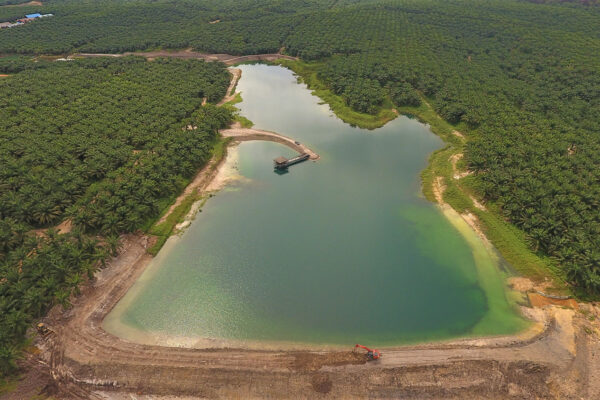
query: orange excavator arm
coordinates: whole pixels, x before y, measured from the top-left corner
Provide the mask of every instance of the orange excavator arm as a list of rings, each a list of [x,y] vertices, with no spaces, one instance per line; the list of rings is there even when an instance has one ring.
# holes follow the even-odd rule
[[[367,351],[367,355],[370,361],[371,360],[376,360],[380,358],[382,354],[381,353],[379,350],[374,350],[362,345],[356,343],[355,348],[361,348]]]

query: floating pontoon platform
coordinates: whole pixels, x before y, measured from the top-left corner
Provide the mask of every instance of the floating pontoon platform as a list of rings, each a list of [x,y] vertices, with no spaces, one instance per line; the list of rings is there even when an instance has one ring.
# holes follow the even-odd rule
[[[290,166],[304,161],[308,159],[309,159],[310,155],[308,153],[304,153],[290,159],[288,159],[284,157],[279,157],[275,159],[274,160],[274,165],[275,169],[277,169],[281,170],[286,169]]]

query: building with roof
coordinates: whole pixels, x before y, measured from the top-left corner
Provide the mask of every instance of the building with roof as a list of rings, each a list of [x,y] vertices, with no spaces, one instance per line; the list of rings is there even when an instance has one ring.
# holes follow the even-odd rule
[[[33,19],[42,17],[43,16],[39,13],[35,13],[33,14],[28,14],[24,16],[28,19]]]

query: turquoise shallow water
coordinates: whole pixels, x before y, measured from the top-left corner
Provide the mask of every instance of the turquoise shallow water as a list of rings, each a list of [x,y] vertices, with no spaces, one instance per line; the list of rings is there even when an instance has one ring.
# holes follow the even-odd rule
[[[280,144],[250,141],[239,145],[238,158],[239,172],[245,179],[227,187],[207,202],[185,234],[168,242],[139,281],[107,318],[103,326],[110,332],[136,341],[135,332],[190,337],[232,339],[244,341],[278,341],[329,344],[375,343],[380,346],[466,335],[473,333],[508,333],[523,327],[505,295],[496,259],[475,236],[467,237],[438,208],[421,197],[419,172],[425,167],[428,154],[442,146],[441,140],[419,121],[401,117],[374,132],[354,128],[340,121],[285,68],[261,65],[242,66],[243,73],[238,88],[245,100],[237,106],[258,128],[280,132],[307,144],[322,157],[318,162],[307,162],[291,167],[288,174],[274,174],[271,160],[279,155],[290,156],[294,153]]]

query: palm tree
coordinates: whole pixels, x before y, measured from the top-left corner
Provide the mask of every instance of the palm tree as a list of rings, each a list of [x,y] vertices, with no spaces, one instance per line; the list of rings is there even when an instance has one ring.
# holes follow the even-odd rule
[[[17,338],[24,335],[29,325],[30,316],[21,310],[12,310],[6,317],[6,325],[11,327],[12,335],[13,337]]]
[[[116,235],[112,235],[105,238],[105,241],[107,245],[109,250],[109,254],[112,256],[116,256],[120,250],[121,246],[120,237]]]
[[[0,346],[0,376],[7,375],[14,372],[17,369],[16,360],[21,357],[21,352],[14,346],[10,345],[6,343],[2,343]]]
[[[81,274],[75,273],[69,276],[68,276],[64,283],[66,283],[68,287],[72,288],[75,295],[79,295],[80,293],[79,285],[81,284],[82,280]]]
[[[61,288],[54,292],[54,298],[57,303],[62,305],[64,309],[65,308],[69,308],[71,304],[69,300],[71,293],[71,291],[65,288]]]

